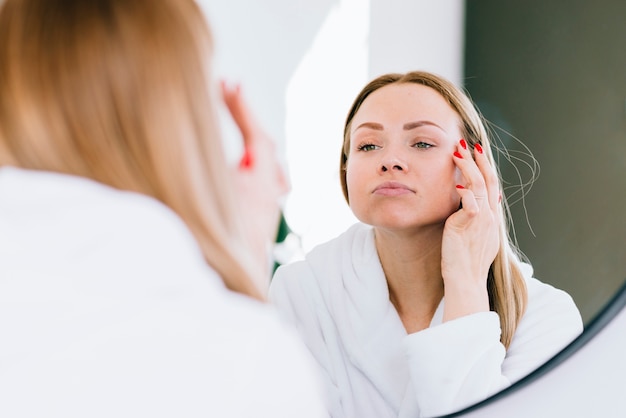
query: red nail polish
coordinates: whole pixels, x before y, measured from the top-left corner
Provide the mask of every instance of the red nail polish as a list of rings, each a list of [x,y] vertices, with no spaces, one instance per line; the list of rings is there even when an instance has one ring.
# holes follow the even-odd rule
[[[252,167],[253,163],[253,158],[249,150],[247,149],[246,149],[240,161],[239,165],[241,169],[249,169]]]
[[[463,149],[467,149],[467,144],[465,140],[464,139],[460,139],[460,144]]]
[[[463,156],[457,151],[456,150],[453,154],[454,156],[458,158],[463,159]]]
[[[456,185],[456,188],[459,189],[465,189],[465,187],[461,185]]]
[[[480,144],[478,143],[477,142],[474,146],[475,150],[479,152],[481,154],[483,154],[483,150]]]

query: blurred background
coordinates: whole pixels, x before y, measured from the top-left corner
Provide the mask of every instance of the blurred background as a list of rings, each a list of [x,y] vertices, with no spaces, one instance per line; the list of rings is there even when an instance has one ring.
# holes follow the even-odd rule
[[[383,73],[420,69],[436,72],[466,88],[514,159],[514,165],[501,158],[500,170],[507,184],[506,195],[510,202],[518,244],[534,265],[536,277],[571,293],[587,324],[626,279],[626,23],[626,3],[622,0],[571,0],[507,2],[492,0],[443,0],[439,1],[363,0],[198,0],[206,12],[215,33],[218,77],[240,82],[255,112],[275,140],[292,182],[292,191],[285,202],[284,216],[292,237],[282,261],[296,259],[316,245],[338,235],[356,221],[343,200],[337,176],[344,118],[354,97],[368,80]],[[227,138],[233,138],[234,130],[226,123]],[[538,166],[528,156],[528,149],[536,158]],[[228,144],[234,154],[235,139]]]

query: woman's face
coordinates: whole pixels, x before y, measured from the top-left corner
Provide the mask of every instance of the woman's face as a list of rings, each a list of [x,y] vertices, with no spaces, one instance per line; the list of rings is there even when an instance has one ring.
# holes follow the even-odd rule
[[[461,137],[459,116],[438,92],[428,87],[413,83],[389,84],[377,90],[368,96],[352,120],[350,135],[350,151],[346,166],[346,178],[350,206],[356,217],[363,222],[377,227],[391,229],[404,229],[437,226],[443,227],[446,218],[459,208],[460,198],[455,188],[457,184],[463,184],[462,178],[453,161],[453,154]]]

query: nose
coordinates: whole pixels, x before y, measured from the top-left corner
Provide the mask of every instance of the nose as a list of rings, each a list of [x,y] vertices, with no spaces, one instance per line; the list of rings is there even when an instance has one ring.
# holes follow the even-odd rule
[[[379,168],[380,172],[396,171],[403,172],[407,171],[408,166],[404,160],[394,155],[385,155],[382,160]]]

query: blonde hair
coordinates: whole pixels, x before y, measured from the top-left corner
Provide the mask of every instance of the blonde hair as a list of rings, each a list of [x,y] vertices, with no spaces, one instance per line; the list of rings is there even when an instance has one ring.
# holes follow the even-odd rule
[[[183,219],[196,238],[207,261],[220,275],[229,289],[260,299],[262,294],[255,284],[262,282],[238,220],[237,209],[216,115],[216,90],[211,78],[212,37],[204,16],[194,0],[5,0],[0,11],[0,164],[83,176],[113,187],[152,196],[171,208]]]
[[[472,150],[477,143],[481,145],[490,163],[497,168],[491,149],[491,140],[485,128],[485,120],[464,92],[446,79],[428,72],[415,71],[404,74],[388,74],[380,76],[368,83],[357,96],[346,118],[340,164],[340,180],[345,199],[349,203],[346,175],[346,165],[349,155],[351,122],[361,105],[371,93],[389,84],[414,83],[430,87],[439,93],[459,115],[462,122],[461,133]],[[527,304],[527,292],[524,278],[520,268],[521,254],[510,238],[508,230],[510,224],[505,197],[500,207],[504,221],[500,226],[500,247],[497,255],[490,268],[487,285],[491,309],[499,314],[502,332],[500,341],[508,348]]]

